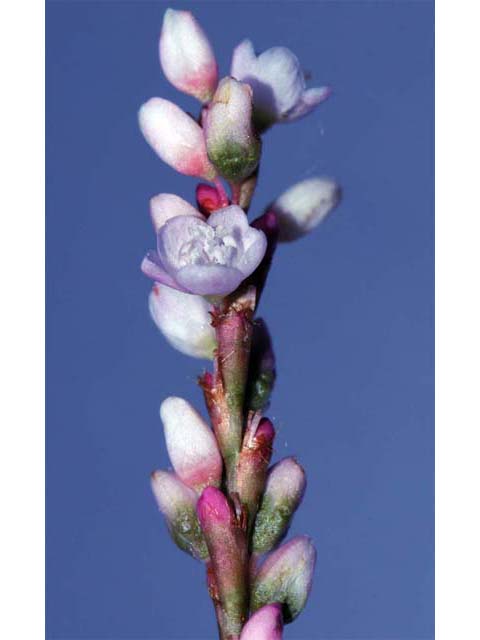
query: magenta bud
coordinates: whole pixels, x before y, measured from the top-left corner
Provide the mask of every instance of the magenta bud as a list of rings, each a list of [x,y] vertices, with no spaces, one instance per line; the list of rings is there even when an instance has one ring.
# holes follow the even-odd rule
[[[208,550],[200,526],[196,512],[197,495],[180,480],[175,474],[165,471],[155,471],[151,477],[151,486],[159,508],[165,518],[171,536],[179,548],[198,559],[204,560],[208,559]]]
[[[197,511],[201,525],[204,530],[213,531],[219,526],[229,528],[234,518],[232,510],[225,495],[219,490],[211,486],[204,489],[198,501],[197,507]]]
[[[284,622],[288,623],[298,616],[306,604],[311,587],[316,557],[316,552],[310,539],[305,536],[299,536],[294,538],[269,555],[254,577],[251,592],[251,608],[255,611],[267,604],[279,603],[283,605]]]
[[[248,620],[241,633],[240,640],[282,640],[283,632],[282,612],[281,605],[277,604],[271,604],[265,606],[260,609]]]
[[[227,637],[239,635],[246,616],[248,600],[247,586],[247,548],[243,518],[238,519],[226,497],[221,491],[213,487],[206,487],[199,499],[197,505],[197,513],[205,538],[209,552],[219,601],[222,609],[225,614]]]
[[[214,186],[203,183],[199,183],[196,188],[196,197],[198,208],[207,218],[209,214],[225,206],[229,206],[229,202],[225,203],[222,197]]]
[[[159,45],[160,60],[163,71],[168,79],[176,88],[205,102],[212,97],[218,82],[218,74],[217,65],[212,48],[206,35],[194,17],[190,12],[167,9],[164,18]]]

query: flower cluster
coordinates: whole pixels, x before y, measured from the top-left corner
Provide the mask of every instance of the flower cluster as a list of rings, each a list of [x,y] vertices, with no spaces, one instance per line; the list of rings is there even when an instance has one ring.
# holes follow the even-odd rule
[[[328,87],[308,88],[298,58],[286,47],[273,47],[257,56],[249,39],[235,47],[229,75],[219,80],[218,66],[209,39],[190,12],[168,9],[165,14],[159,44],[160,63],[166,77],[176,88],[200,101],[197,120],[167,99],[153,97],[139,109],[139,125],[147,141],[163,161],[182,174],[203,180],[197,184],[195,206],[174,194],[160,193],[150,200],[150,213],[157,245],[143,257],[142,271],[155,282],[149,298],[150,316],[170,344],[185,355],[214,361],[213,373],[205,372],[200,379],[211,426],[186,400],[171,396],[159,408],[172,470],[152,473],[152,490],[176,545],[206,565],[209,590],[215,609],[221,639],[280,640],[284,624],[291,622],[304,608],[311,586],[316,554],[311,541],[302,535],[283,542],[305,490],[305,471],[294,458],[285,458],[269,468],[275,434],[273,423],[265,416],[276,377],[276,363],[271,339],[265,320],[254,318],[278,242],[291,242],[312,231],[339,202],[341,190],[333,179],[318,176],[296,183],[267,207],[252,223],[247,216],[257,182],[264,133],[276,123],[292,122],[312,112],[331,93]]]

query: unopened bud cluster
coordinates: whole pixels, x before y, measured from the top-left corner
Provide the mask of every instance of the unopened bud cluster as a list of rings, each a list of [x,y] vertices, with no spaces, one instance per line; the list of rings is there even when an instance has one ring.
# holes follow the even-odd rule
[[[294,184],[250,223],[247,216],[258,180],[263,134],[276,123],[292,122],[310,113],[331,94],[328,87],[307,88],[299,59],[286,47],[273,47],[257,55],[249,39],[234,48],[229,75],[219,80],[217,60],[206,34],[189,11],[166,10],[159,43],[160,64],[166,77],[176,89],[198,100],[198,117],[193,117],[177,105],[160,97],[151,98],[139,110],[139,125],[147,141],[163,161],[182,174],[202,180],[196,186],[194,204],[172,193],[160,193],[150,199],[150,215],[155,237],[155,247],[146,253],[140,268],[154,283],[148,300],[151,318],[170,345],[187,356],[213,361],[213,372],[207,371],[199,378],[209,416],[208,422],[187,400],[171,396],[161,403],[160,414],[172,469],[152,473],[151,488],[176,546],[206,564],[207,581],[222,638],[246,640],[281,640],[284,625],[295,619],[304,608],[311,588],[316,554],[311,540],[301,535],[284,542],[293,517],[302,500],[306,486],[305,471],[292,456],[271,465],[276,428],[266,415],[278,370],[268,323],[255,315],[279,242],[291,242],[311,232],[340,202],[340,188],[332,178],[313,177]]]

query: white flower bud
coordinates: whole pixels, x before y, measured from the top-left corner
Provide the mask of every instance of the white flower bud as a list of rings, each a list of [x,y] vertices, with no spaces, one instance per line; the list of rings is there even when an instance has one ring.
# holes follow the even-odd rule
[[[306,604],[311,587],[316,558],[316,553],[312,543],[306,536],[297,536],[269,555],[255,576],[252,588],[251,602],[252,610],[255,611],[265,605],[277,602],[283,604],[284,621],[288,623],[298,616]]]
[[[175,104],[160,98],[152,98],[139,109],[139,123],[141,131],[149,144],[164,162],[182,174],[200,177],[211,180],[215,177],[216,173],[207,156],[203,131],[197,122]]]
[[[202,560],[208,558],[208,552],[196,512],[197,495],[180,481],[174,474],[166,471],[155,471],[151,477],[151,486],[159,508],[166,520],[171,535],[177,546],[194,557]]]
[[[217,65],[213,51],[209,41],[199,24],[190,12],[167,9],[165,13],[159,45],[160,60],[162,68],[167,78],[176,88],[205,102],[211,98],[217,85],[218,77]]]
[[[339,204],[341,196],[341,190],[339,186],[334,180],[324,177],[314,177],[295,184],[282,194],[273,204],[271,208],[277,215],[279,230],[279,242],[287,242],[295,240],[306,234],[322,222],[325,217]]]
[[[217,443],[212,431],[208,425],[194,408],[184,399],[177,397],[169,397],[161,403],[160,414],[163,423],[167,448],[171,462],[177,475],[186,485],[199,492],[206,486],[219,486],[222,474],[222,459],[218,449]]]
[[[149,307],[152,319],[169,343],[177,350],[192,357],[208,359],[212,359],[216,345],[215,332],[211,324],[210,310],[211,306],[203,297],[182,292],[156,282],[149,297]]]

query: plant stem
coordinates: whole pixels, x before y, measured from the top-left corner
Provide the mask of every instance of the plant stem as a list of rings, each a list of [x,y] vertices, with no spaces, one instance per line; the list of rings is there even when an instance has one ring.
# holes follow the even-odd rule
[[[226,414],[223,418],[224,428],[222,435],[223,447],[222,453],[224,457],[227,477],[227,487],[230,494],[238,493],[236,481],[236,466],[242,443],[244,427],[244,407],[253,325],[252,321],[255,304],[255,290],[252,286],[240,292],[233,300],[227,299],[224,309],[218,310],[214,316],[213,323],[216,331],[218,347],[217,360],[218,372],[223,392],[223,409]]]

